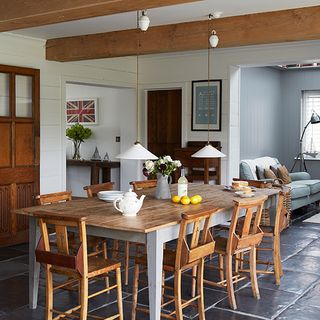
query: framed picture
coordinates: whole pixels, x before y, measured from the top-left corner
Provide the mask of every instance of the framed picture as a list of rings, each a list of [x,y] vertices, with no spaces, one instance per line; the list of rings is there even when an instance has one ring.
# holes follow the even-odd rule
[[[76,123],[89,125],[98,124],[97,103],[98,98],[82,98],[80,99],[70,99],[66,101],[66,117],[67,125],[71,125]]]
[[[201,80],[197,81],[192,81],[192,125],[191,127],[192,131],[208,131],[208,121],[209,125],[210,131],[221,131],[221,106],[222,84],[222,80],[210,80],[208,87],[208,80]],[[210,94],[210,105],[208,109],[209,102],[208,92],[208,88]]]

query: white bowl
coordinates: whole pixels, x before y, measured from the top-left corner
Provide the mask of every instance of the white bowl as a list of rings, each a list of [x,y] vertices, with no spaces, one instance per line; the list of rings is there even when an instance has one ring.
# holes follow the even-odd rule
[[[122,191],[113,190],[111,191],[99,191],[97,195],[99,199],[106,201],[112,201],[122,196],[123,196],[124,192]]]
[[[243,198],[250,198],[255,196],[254,192],[248,193],[243,192],[245,191],[237,191],[234,193]]]

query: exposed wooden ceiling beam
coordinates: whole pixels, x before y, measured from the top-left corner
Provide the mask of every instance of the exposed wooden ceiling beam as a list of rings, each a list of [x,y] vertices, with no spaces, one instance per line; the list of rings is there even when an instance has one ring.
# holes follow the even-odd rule
[[[185,3],[195,2],[201,0],[88,0],[45,0],[37,1],[31,0],[27,1],[23,0],[0,0],[0,32],[45,25],[69,21],[114,14],[119,13],[140,10]]]
[[[212,21],[212,27],[216,30],[220,40],[218,47],[222,48],[229,47],[297,41],[320,39],[320,6],[302,8],[222,18]],[[56,61],[70,61],[116,57],[133,55],[137,54],[137,29],[72,37],[47,40],[46,47],[46,59]],[[146,32],[141,35],[140,54],[148,54],[205,49],[208,43],[207,21],[192,22],[152,27]]]

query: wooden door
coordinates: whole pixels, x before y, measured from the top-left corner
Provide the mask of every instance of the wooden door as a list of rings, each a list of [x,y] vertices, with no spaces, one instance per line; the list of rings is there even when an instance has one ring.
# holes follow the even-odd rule
[[[39,70],[0,65],[0,181],[0,246],[15,244],[28,241],[28,221],[26,217],[12,214],[11,210],[17,208],[21,208],[34,205],[34,196],[39,193],[39,153],[40,131],[39,108]]]
[[[148,149],[157,156],[170,155],[172,158],[174,155],[174,150],[181,147],[181,117],[182,119],[181,89],[175,90],[168,90],[148,91]]]

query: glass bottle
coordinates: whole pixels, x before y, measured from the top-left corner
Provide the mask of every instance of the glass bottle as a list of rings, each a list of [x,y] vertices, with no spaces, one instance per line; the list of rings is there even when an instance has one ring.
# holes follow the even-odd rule
[[[186,177],[185,176],[185,169],[183,168],[181,168],[181,175],[179,179],[178,180],[178,196],[182,197],[183,196],[187,196],[188,192],[188,181]]]

